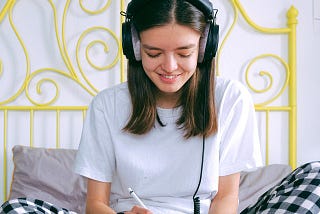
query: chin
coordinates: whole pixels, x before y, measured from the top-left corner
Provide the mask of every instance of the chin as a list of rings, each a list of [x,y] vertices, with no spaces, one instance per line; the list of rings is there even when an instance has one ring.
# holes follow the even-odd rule
[[[160,88],[159,90],[163,93],[168,93],[168,94],[172,93],[172,94],[176,93],[180,91],[181,87],[177,88]]]

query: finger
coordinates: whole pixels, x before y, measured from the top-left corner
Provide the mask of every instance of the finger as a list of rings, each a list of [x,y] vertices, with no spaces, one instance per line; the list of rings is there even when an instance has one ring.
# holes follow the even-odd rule
[[[137,214],[151,214],[153,213],[149,210],[145,208],[135,205],[132,209],[131,211]]]

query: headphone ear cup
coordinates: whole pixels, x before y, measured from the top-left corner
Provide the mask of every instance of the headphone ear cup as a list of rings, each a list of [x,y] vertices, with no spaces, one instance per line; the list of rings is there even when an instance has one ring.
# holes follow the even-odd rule
[[[201,36],[199,42],[199,48],[198,59],[198,63],[202,63],[204,60],[206,48],[207,44],[208,36],[210,28],[210,24],[207,24],[204,30],[204,31]]]
[[[131,22],[126,22],[122,24],[122,46],[124,55],[130,60],[141,61],[140,45],[140,41],[139,36],[135,28]]]
[[[131,29],[131,23],[129,22],[126,22],[122,23],[122,47],[124,55],[130,60],[135,59],[134,56],[133,46],[132,42]]]
[[[210,26],[207,38],[207,40],[204,54],[203,61],[207,61],[210,60],[210,61],[216,56],[217,48],[218,50],[219,36],[219,25],[217,25],[214,23],[210,23]]]

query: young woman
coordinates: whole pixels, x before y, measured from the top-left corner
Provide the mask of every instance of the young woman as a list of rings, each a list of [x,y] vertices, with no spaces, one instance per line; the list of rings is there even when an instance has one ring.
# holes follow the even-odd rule
[[[123,25],[123,50],[128,59],[128,81],[99,93],[90,104],[83,129],[81,141],[76,161],[76,172],[88,178],[86,213],[176,213],[236,213],[238,204],[239,171],[260,166],[261,160],[253,103],[250,95],[240,83],[215,77],[214,68],[214,57],[217,45],[218,27],[215,23],[215,13],[209,0],[159,0],[155,1],[131,0],[126,13],[126,21]],[[130,194],[127,188],[132,188],[144,204],[139,203]]]

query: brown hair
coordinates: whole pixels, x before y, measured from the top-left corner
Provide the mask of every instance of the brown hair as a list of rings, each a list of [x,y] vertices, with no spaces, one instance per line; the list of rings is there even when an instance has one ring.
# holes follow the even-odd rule
[[[184,137],[188,138],[194,136],[208,136],[217,132],[217,115],[215,107],[214,90],[215,81],[214,70],[214,60],[208,61],[198,64],[196,72],[194,74],[181,89],[181,94],[179,102],[183,109],[180,117],[177,121],[177,126],[185,131]],[[156,106],[156,94],[157,88],[147,76],[144,71],[141,63],[133,60],[128,60],[128,84],[132,105],[132,113],[130,118],[124,129],[124,130],[134,134],[144,134],[151,130],[154,126],[156,121],[163,125],[158,116]],[[157,26],[162,26],[174,22],[178,24],[190,27],[200,32],[203,32],[207,23],[202,12],[189,3],[183,0],[166,0],[160,1],[150,1],[141,9],[135,13],[133,20],[134,25],[138,32]]]

